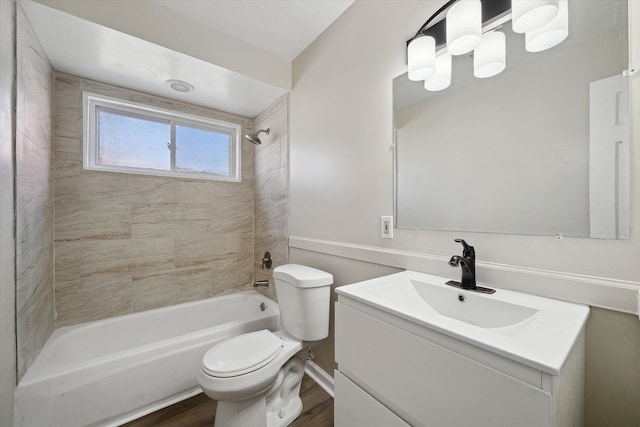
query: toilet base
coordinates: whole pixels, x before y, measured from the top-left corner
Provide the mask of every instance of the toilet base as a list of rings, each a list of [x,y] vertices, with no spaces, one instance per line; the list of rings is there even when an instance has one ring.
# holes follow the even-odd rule
[[[257,398],[234,402],[223,401],[219,401],[217,405],[215,418],[214,427],[239,427],[243,426],[250,427],[267,427],[267,423],[265,418],[266,408],[265,397]]]
[[[302,410],[302,402],[299,396],[299,392],[304,370],[305,361],[308,350],[305,348],[294,356],[281,368],[275,381],[267,391],[252,398],[236,401],[218,401],[214,427],[285,427],[298,417]]]
[[[265,401],[264,397],[238,402],[218,402],[218,406],[216,412],[214,427],[286,427],[297,418],[302,411],[302,400],[297,396],[292,398],[287,406],[281,409],[283,417],[279,417],[280,411],[267,413]]]

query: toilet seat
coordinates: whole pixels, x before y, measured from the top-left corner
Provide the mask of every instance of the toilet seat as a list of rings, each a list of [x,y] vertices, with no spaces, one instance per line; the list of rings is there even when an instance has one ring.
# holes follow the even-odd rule
[[[257,370],[271,362],[276,357],[283,347],[283,340],[266,329],[236,336],[215,345],[204,354],[202,365],[202,370],[210,376],[223,378],[240,376]]]

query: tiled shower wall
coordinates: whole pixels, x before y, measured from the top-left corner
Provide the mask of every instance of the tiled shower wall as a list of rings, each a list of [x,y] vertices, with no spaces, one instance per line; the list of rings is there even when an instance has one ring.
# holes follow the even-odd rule
[[[256,147],[254,152],[255,160],[255,280],[270,280],[271,285],[266,289],[259,289],[274,300],[276,298],[272,272],[274,267],[288,263],[288,114],[289,96],[285,95],[254,119],[254,127],[256,131],[260,129],[270,129],[269,135],[259,134],[262,144]],[[272,269],[262,269],[261,261],[266,251],[271,253],[273,262]]]
[[[16,129],[15,167],[16,175],[16,263],[17,270],[16,301],[17,352],[18,380],[22,378],[28,367],[35,359],[54,328],[53,261],[53,158],[52,154],[53,74],[45,53],[18,3],[16,10],[17,14],[16,37],[17,42]]]
[[[254,205],[253,144],[242,142],[242,183],[184,179],[82,170],[82,94],[83,90],[167,109],[219,119],[241,124],[243,134],[253,132],[251,119],[110,86],[57,72],[55,79],[55,154],[55,278],[56,326],[74,324],[208,297],[250,288],[254,273]]]

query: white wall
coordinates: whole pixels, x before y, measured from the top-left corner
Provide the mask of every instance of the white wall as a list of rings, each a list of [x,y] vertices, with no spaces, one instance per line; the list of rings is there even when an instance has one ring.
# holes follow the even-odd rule
[[[0,209],[2,213],[0,217],[0,426],[10,426],[13,422],[14,393],[16,381],[15,305],[15,279],[14,198],[13,135],[15,123],[13,110],[15,83],[15,65],[14,46],[15,42],[14,23],[14,5],[12,1],[0,1]]]
[[[330,28],[294,61],[294,87],[291,95],[290,132],[291,150],[290,235],[309,238],[410,251],[437,256],[448,256],[460,250],[453,238],[463,237],[475,245],[479,261],[534,268],[636,282],[640,281],[640,225],[640,213],[637,202],[640,198],[640,179],[638,174],[632,175],[632,233],[630,241],[621,241],[569,238],[558,241],[551,237],[471,233],[395,230],[395,240],[382,240],[379,235],[380,216],[393,213],[393,170],[391,146],[392,128],[392,78],[406,71],[405,42],[442,1],[358,1]],[[632,64],[637,64],[640,53],[640,5],[630,2],[633,9],[632,46]],[[632,129],[640,129],[640,115],[632,113]],[[634,150],[632,164],[640,168],[640,150]],[[632,91],[640,92],[640,80],[635,75],[632,79]],[[640,142],[640,134],[634,131],[631,142],[637,147]],[[640,107],[637,96],[633,100],[632,111]]]
[[[613,425],[635,427],[640,416],[640,367],[638,363],[640,343],[640,324],[637,317],[611,310],[637,314],[636,292],[640,286],[640,169],[640,97],[640,77],[632,76],[632,175],[631,238],[627,241],[542,237],[486,233],[395,230],[394,240],[380,239],[380,216],[393,213],[392,110],[392,78],[406,72],[405,42],[443,2],[439,1],[357,1],[318,39],[294,61],[293,88],[290,100],[290,262],[301,262],[333,272],[339,286],[386,272],[382,267],[408,268],[456,277],[461,273],[449,267],[446,262],[452,254],[459,254],[462,248],[452,240],[461,236],[476,247],[478,281],[493,285],[603,307],[609,310],[596,309],[587,326],[587,426]],[[640,2],[631,1],[631,65],[640,67]],[[314,350],[324,369],[330,372],[334,346],[328,339],[314,345]]]

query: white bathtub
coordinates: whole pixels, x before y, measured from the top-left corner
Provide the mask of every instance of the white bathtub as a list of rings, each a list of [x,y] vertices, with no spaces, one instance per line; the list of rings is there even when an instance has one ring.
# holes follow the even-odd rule
[[[67,327],[56,329],[18,386],[16,393],[16,425],[26,427],[59,427],[119,425],[201,392],[196,377],[204,353],[214,344],[230,336],[261,329],[279,330],[279,311],[276,303],[253,290]],[[260,306],[263,302],[267,308],[263,311]]]

